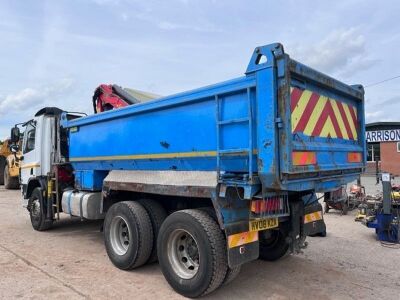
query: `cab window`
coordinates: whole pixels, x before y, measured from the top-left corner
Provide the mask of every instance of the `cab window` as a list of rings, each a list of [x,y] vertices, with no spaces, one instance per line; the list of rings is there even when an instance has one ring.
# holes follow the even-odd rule
[[[34,150],[35,146],[35,127],[31,125],[28,125],[26,129],[25,138],[24,145],[25,143],[24,151],[22,152],[27,153],[31,151]]]

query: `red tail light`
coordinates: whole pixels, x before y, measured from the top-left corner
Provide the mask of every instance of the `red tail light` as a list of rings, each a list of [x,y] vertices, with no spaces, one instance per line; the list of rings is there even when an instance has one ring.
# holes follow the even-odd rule
[[[279,211],[283,209],[283,201],[278,197],[273,197],[275,198],[270,198],[267,200],[253,200],[251,203],[251,211],[254,213],[258,214],[262,213],[266,213],[270,214],[279,213]]]

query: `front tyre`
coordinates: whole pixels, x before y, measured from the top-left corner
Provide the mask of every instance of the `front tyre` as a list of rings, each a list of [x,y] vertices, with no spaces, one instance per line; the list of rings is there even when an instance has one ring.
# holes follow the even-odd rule
[[[272,261],[278,260],[286,254],[289,248],[289,245],[286,240],[287,234],[286,230],[281,229],[275,230],[271,230],[268,236],[264,236],[265,233],[260,233],[259,242],[259,257],[261,260]]]
[[[9,173],[9,168],[7,164],[6,165],[4,168],[3,175],[4,173],[4,183],[5,189],[18,189],[19,187],[19,178],[17,177],[11,177]]]
[[[4,157],[2,156],[0,156],[0,185],[3,185],[4,183],[4,170],[6,163],[6,161]]]
[[[175,291],[186,297],[197,297],[208,294],[216,289],[224,282],[228,267],[227,262],[227,256],[225,236],[214,219],[209,214],[202,210],[189,209],[176,212],[167,217],[160,229],[157,243],[158,257],[161,269],[166,279]]]
[[[38,187],[33,190],[28,203],[28,208],[30,215],[31,223],[33,228],[38,231],[44,231],[48,229],[52,226],[53,220],[46,219],[46,211],[47,207],[43,195],[43,189]]]
[[[104,235],[106,251],[113,264],[120,269],[127,270],[136,268],[146,263],[150,256],[153,245],[153,232],[150,218],[144,207],[140,203],[133,201],[119,202],[111,206],[106,215],[104,223]]]

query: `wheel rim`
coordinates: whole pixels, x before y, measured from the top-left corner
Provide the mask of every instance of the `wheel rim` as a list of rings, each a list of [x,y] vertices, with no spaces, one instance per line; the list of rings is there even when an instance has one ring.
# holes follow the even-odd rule
[[[200,256],[197,242],[191,234],[185,230],[181,229],[177,229],[171,233],[168,239],[167,247],[168,254],[168,258],[174,272],[180,277],[184,279],[191,279],[197,274],[199,267]]]
[[[31,214],[35,219],[40,218],[41,212],[40,202],[39,199],[34,198],[32,201],[31,208]]]
[[[130,230],[128,224],[124,218],[120,216],[118,216],[113,219],[111,223],[110,234],[110,239],[113,250],[117,255],[122,255],[126,254],[129,248],[130,244]]]

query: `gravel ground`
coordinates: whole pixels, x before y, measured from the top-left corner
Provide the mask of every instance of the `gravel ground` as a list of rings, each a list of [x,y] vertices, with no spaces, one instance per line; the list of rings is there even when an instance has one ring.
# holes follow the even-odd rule
[[[82,222],[78,219],[64,218],[48,232],[35,232],[31,227],[27,211],[21,207],[19,191],[8,191],[0,187],[0,299],[26,298],[35,299],[49,298],[66,299],[93,298],[98,299],[116,298],[121,299],[182,299],[167,284],[157,264],[148,265],[133,271],[121,271],[114,267],[108,259],[104,248],[102,234],[99,230],[101,222]],[[334,211],[325,215],[328,231],[327,238],[308,238],[309,245],[302,255],[289,255],[274,263],[257,261],[244,265],[238,278],[232,283],[219,289],[203,299],[321,299],[399,299],[400,291],[400,250],[385,248],[375,239],[374,231],[354,221],[354,215],[342,216]]]

